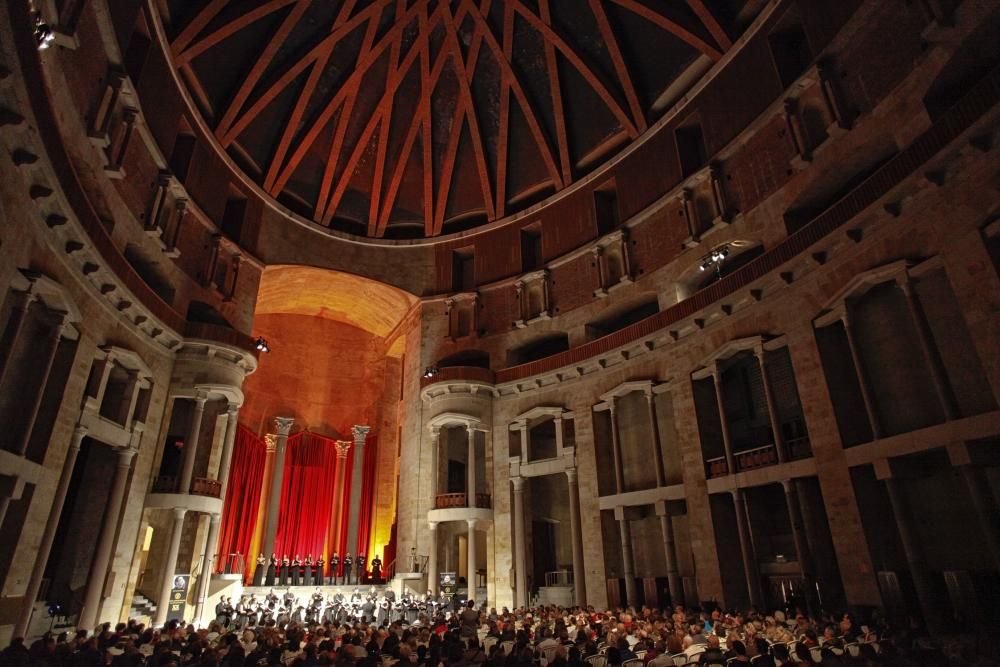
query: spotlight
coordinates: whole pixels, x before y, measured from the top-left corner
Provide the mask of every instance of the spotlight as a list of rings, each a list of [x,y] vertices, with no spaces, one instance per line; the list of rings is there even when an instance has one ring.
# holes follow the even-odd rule
[[[426,368],[422,377],[428,379],[437,375],[439,372],[438,368],[432,366]]]
[[[266,353],[270,352],[270,349],[268,345],[266,340],[262,337],[258,337],[255,342],[256,348],[259,351]]]
[[[726,244],[711,250],[708,254],[701,258],[702,262],[698,269],[705,271],[714,266],[721,277],[721,269],[722,265],[729,253],[729,246]]]
[[[39,50],[43,50],[49,47],[54,39],[55,35],[51,27],[42,20],[40,13],[34,13],[34,37]]]

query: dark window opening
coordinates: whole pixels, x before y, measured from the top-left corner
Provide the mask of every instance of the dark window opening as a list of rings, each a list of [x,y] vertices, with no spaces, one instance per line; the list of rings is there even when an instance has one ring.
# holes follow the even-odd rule
[[[811,53],[806,35],[797,9],[793,8],[786,13],[768,37],[768,42],[771,53],[782,87],[787,88],[807,69],[812,59]]]
[[[479,350],[464,350],[439,360],[436,365],[438,368],[457,367],[471,367],[490,368],[489,356],[486,352]]]
[[[463,461],[449,460],[447,472],[447,493],[461,493],[466,492],[467,477],[466,472],[466,465]]]
[[[680,126],[675,129],[675,136],[682,177],[686,178],[698,171],[708,163],[708,156],[700,118],[695,114],[687,118]]]
[[[196,139],[193,133],[182,129],[177,136],[169,160],[169,167],[178,180],[183,183],[186,180],[196,144]]]
[[[620,223],[620,216],[618,204],[616,185],[614,180],[610,180],[594,190],[594,201],[596,222],[599,236],[604,236],[618,227]]]
[[[535,340],[513,349],[508,352],[508,365],[513,366],[538,360],[569,350],[569,340],[567,334],[556,334]]]
[[[452,274],[452,287],[453,291],[458,292],[468,291],[474,289],[475,285],[474,258],[474,253],[473,248],[469,247],[453,251]]]
[[[541,228],[539,223],[535,223],[521,229],[520,235],[521,249],[522,271],[527,272],[533,271],[539,269],[543,262]]]
[[[200,301],[192,301],[189,305],[187,315],[187,320],[191,322],[205,323],[228,328],[233,328],[223,315],[211,305]]]
[[[602,317],[587,324],[585,328],[588,340],[594,340],[620,330],[660,312],[657,297],[653,297],[643,302],[612,313],[606,314]]]
[[[225,207],[221,225],[222,231],[227,237],[237,243],[241,241],[242,234],[246,212],[247,198],[237,191],[231,189]]]
[[[138,85],[144,68],[151,43],[148,27],[143,13],[139,12],[134,29],[128,41],[123,58],[123,64],[134,85]]]

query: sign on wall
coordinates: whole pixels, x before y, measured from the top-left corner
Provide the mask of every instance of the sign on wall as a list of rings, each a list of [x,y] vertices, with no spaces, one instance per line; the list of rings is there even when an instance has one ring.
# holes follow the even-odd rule
[[[174,576],[169,598],[167,616],[167,620],[183,620],[190,576],[185,574]]]

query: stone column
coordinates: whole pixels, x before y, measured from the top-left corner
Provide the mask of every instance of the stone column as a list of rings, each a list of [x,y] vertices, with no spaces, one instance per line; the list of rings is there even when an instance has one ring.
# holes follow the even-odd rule
[[[746,506],[744,494],[742,489],[737,488],[731,492],[733,497],[738,530],[738,534],[743,562],[747,587],[751,605],[759,609],[762,605],[762,595],[760,587],[760,579],[759,570],[748,523]]]
[[[173,508],[173,521],[168,541],[168,550],[163,565],[161,576],[160,596],[157,602],[157,610],[153,622],[154,626],[162,626],[167,620],[169,601],[183,530],[184,519],[187,511],[185,508]]]
[[[637,594],[635,583],[634,561],[630,526],[623,507],[617,507],[615,511],[615,518],[618,520],[621,545],[623,566],[623,575],[625,580],[626,598],[626,607],[634,607],[637,603]]]
[[[67,315],[66,313],[60,313],[58,320],[41,343],[41,349],[38,360],[37,374],[40,379],[38,386],[28,404],[26,423],[15,451],[18,455],[23,456],[27,450],[34,427],[63,333]]]
[[[788,455],[785,449],[778,416],[777,409],[773,394],[765,359],[765,351],[762,346],[758,346],[754,351],[757,360],[762,381],[777,459],[779,463],[784,463],[787,459]]]
[[[659,518],[664,548],[668,584],[672,605],[683,604],[684,597],[681,579],[679,575],[673,526],[671,517],[667,510],[666,502],[660,501],[655,504],[656,513]]]
[[[475,599],[477,572],[476,534],[477,519],[467,519],[468,528],[467,547],[468,564],[467,565],[468,599]]]
[[[196,608],[194,618],[197,622],[204,622],[203,615],[206,601],[209,591],[209,586],[214,568],[220,524],[220,515],[216,513],[211,513],[210,518],[209,532],[206,540],[201,569],[198,582],[198,592],[196,600]],[[252,554],[248,554],[248,560],[252,562]]]
[[[429,534],[428,574],[428,582],[427,587],[428,591],[432,591],[436,594],[439,593],[438,586],[439,582],[438,561],[437,522],[428,522]]]
[[[655,405],[655,398],[651,386],[644,391],[647,402],[648,414],[652,436],[653,454],[653,459],[656,470],[657,487],[666,486],[661,441]]]
[[[136,449],[130,448],[120,448],[117,453],[117,465],[111,485],[111,489],[88,578],[84,602],[78,621],[78,627],[89,630],[93,629],[97,623],[106,580],[125,495],[129,472]]]
[[[16,292],[13,308],[9,318],[7,327],[10,332],[8,339],[3,341],[4,345],[0,345],[0,382],[1,384],[13,351],[20,337],[27,314],[32,303],[37,299],[36,295],[28,291]]]
[[[467,424],[467,468],[466,466],[467,478],[466,482],[467,490],[467,507],[472,508],[476,507],[476,455],[475,438],[476,432],[471,425]]]
[[[220,458],[218,478],[221,484],[220,498],[225,501],[228,485],[235,438],[238,424],[239,406],[231,402],[227,410],[227,423],[224,438],[223,447]]]
[[[268,498],[268,503],[262,544],[266,551],[275,553],[275,544],[281,496],[287,439],[294,420],[289,417],[276,417],[273,422],[277,432],[276,437],[275,457]]]
[[[555,433],[557,453],[557,456],[561,456],[562,451],[564,447],[564,420],[560,415],[553,418]]]
[[[880,422],[863,363],[850,321],[848,313],[848,304],[845,302],[841,317],[848,344],[849,349],[866,412],[872,429],[873,439],[881,439],[882,431]]]
[[[28,628],[44,575],[74,470],[76,461],[83,439],[86,435],[87,427],[78,424],[73,433],[53,499],[31,571],[19,615],[14,628],[13,636],[25,636]]]
[[[356,556],[360,551],[357,543],[359,531],[361,497],[364,468],[364,447],[367,434],[370,430],[369,426],[356,425],[351,429],[354,440],[353,462],[348,525],[347,550]],[[361,573],[356,561],[355,566],[359,582]]]
[[[185,443],[181,477],[177,491],[184,494],[190,493],[190,490],[199,442],[201,426],[208,393],[198,389],[193,399],[194,403],[188,434]]]
[[[898,479],[892,475],[884,479],[890,500],[897,528],[926,626],[933,634],[941,630],[939,623],[939,611],[934,603],[933,588],[929,571],[918,536],[913,526],[911,515]]]
[[[521,448],[521,460],[526,463],[530,461],[530,432],[528,427],[526,419],[519,424]]]
[[[616,494],[620,494],[624,492],[623,468],[620,447],[620,442],[615,403],[613,398],[609,400],[609,407],[612,436],[612,448],[614,472],[616,489]]]
[[[926,363],[931,373],[932,379],[945,419],[950,421],[959,417],[958,408],[941,359],[932,337],[929,325],[922,307],[914,291],[912,282],[905,275],[895,282],[903,294],[918,337],[919,343]]]
[[[336,440],[335,444],[338,460],[335,474],[334,489],[334,505],[340,507],[340,512],[335,514],[333,518],[333,533],[336,537],[334,548],[335,552],[339,547],[339,538],[342,533],[343,523],[344,519],[343,514],[343,505],[336,505],[342,502],[344,486],[346,481],[346,467],[347,459],[352,445],[352,441],[344,440]],[[331,577],[337,577],[339,566],[331,571]]]
[[[724,450],[727,466],[728,473],[733,474],[737,472],[729,434],[728,421],[725,411],[723,394],[722,389],[722,374],[718,360],[714,360],[711,371],[716,397],[723,440]]]
[[[574,589],[574,602],[576,606],[586,606],[586,587],[585,568],[583,558],[583,542],[580,515],[580,504],[578,484],[578,473],[576,467],[570,467],[565,470],[567,476],[572,547],[572,558]]]
[[[436,498],[440,490],[439,468],[440,428],[434,427],[431,430],[431,486],[432,492],[431,503],[431,507],[436,507]]]
[[[782,480],[788,514],[798,563],[806,591],[806,600],[810,615],[814,615],[820,611],[816,608],[815,594],[816,590],[815,575],[812,559],[812,555],[805,530],[800,503],[795,480]]]
[[[523,500],[524,478],[519,476],[513,476],[511,480],[513,488],[514,554],[515,578],[515,607],[527,607],[527,571],[525,541],[526,541]]]

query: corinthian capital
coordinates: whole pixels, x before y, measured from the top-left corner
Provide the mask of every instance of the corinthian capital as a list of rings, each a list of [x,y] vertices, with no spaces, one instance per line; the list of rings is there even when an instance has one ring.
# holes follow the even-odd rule
[[[370,431],[372,427],[365,425],[354,425],[352,428],[352,432],[355,444],[361,445],[364,443],[367,435]]]
[[[353,443],[347,440],[336,440],[335,443],[338,458],[342,459],[346,459],[348,455],[350,448]]]

